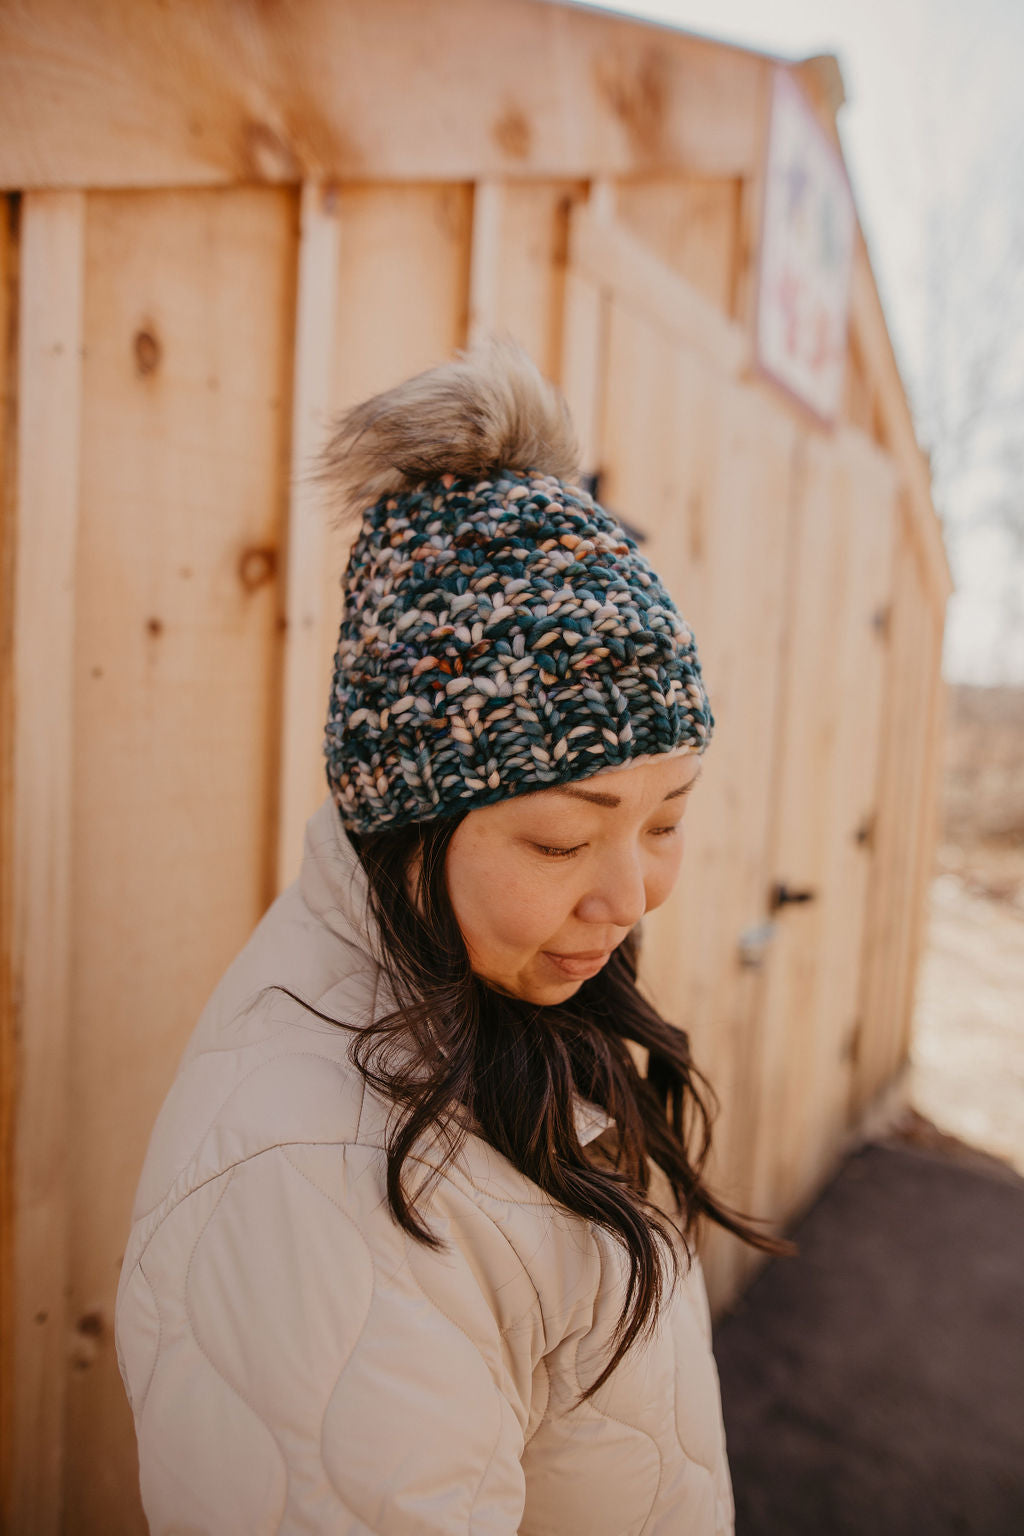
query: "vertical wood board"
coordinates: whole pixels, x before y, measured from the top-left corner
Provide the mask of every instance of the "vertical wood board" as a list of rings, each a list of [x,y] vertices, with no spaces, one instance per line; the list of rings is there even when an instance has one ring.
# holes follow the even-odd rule
[[[475,346],[494,332],[497,310],[498,267],[504,230],[504,185],[494,180],[482,180],[475,183],[473,191],[467,312],[467,343]]]
[[[891,1011],[885,1021],[887,1034],[885,1060],[887,1075],[894,1070],[905,1050],[909,1035],[915,977],[915,909],[923,827],[923,795],[928,747],[931,657],[926,596],[921,589],[916,558],[905,567],[906,584],[900,596],[905,613],[899,636],[901,643],[893,662],[900,671],[901,713],[894,725],[901,739],[900,794],[903,821],[898,844],[899,861],[893,885],[902,900],[898,918],[898,951]]]
[[[582,472],[591,476],[599,469],[602,461],[601,429],[607,372],[604,361],[609,329],[608,304],[598,284],[571,266],[566,272],[560,380],[576,431]]]
[[[16,446],[14,442],[17,352],[17,272],[16,199],[0,197],[0,1520],[7,1505],[11,1474],[13,1382],[10,1364],[13,1355],[14,1175],[13,1161],[16,1105],[16,1048],[12,966],[13,763],[14,749],[13,646]]]
[[[892,1075],[897,1051],[900,981],[907,941],[909,831],[912,819],[907,810],[911,779],[907,772],[913,732],[906,708],[912,692],[911,662],[913,599],[906,582],[913,579],[912,558],[902,517],[894,529],[894,582],[886,635],[887,667],[883,707],[884,728],[879,770],[861,1001],[861,1030],[856,1067],[851,1086],[851,1115],[860,1115]]]
[[[59,1530],[63,1502],[66,1316],[69,1228],[70,995],[74,920],[72,870],[74,754],[75,586],[81,393],[84,197],[78,192],[43,192],[24,197],[21,210],[13,647],[14,751],[13,777],[12,966],[18,1095],[14,1128],[13,1423],[7,1517],[10,1529],[46,1536]]]
[[[913,920],[909,950],[910,994],[906,1001],[897,1062],[903,1064],[911,1048],[916,986],[926,934],[930,886],[935,870],[935,852],[941,833],[941,810],[946,724],[948,697],[941,666],[945,617],[944,611],[935,614],[930,604],[922,620],[922,629],[929,641],[924,648],[929,661],[925,682],[929,693],[926,716],[919,814],[920,818],[918,860],[914,883]]]
[[[343,409],[446,358],[464,343],[467,335],[473,199],[470,184],[347,185],[338,191],[341,261],[332,386],[332,409]]]
[[[854,595],[839,641],[835,677],[837,716],[831,805],[822,886],[833,898],[825,905],[820,980],[831,1024],[818,1030],[814,1043],[812,1087],[799,1107],[802,1151],[808,1178],[792,1198],[803,1204],[832,1164],[846,1134],[849,1093],[863,1024],[860,1009],[863,939],[867,921],[887,657],[883,619],[891,602],[893,533],[899,513],[895,466],[863,433],[846,428],[834,438],[833,511],[851,534],[843,573]]]
[[[312,468],[326,433],[334,359],[333,351],[340,271],[338,198],[336,191],[308,182],[301,191],[292,400],[291,466],[284,562],[284,645],[280,726],[280,775],[275,882],[279,891],[294,878],[300,864],[306,818],[322,793],[322,764],[309,752],[323,725],[322,648],[325,625],[323,572],[333,554],[328,522]]]
[[[74,578],[77,601],[73,735],[75,744],[73,925],[74,973],[70,1065],[76,1092],[67,1136],[73,1147],[66,1531],[70,1533],[142,1531],[130,1416],[112,1348],[113,1302],[135,1186],[153,1121],[195,1019],[222,971],[247,938],[272,892],[277,754],[274,729],[280,664],[276,570],[288,466],[296,212],[293,194],[278,190],[91,195],[87,220],[80,537]]]
[[[894,537],[894,585],[888,623],[883,742],[879,768],[868,923],[865,938],[861,1009],[862,1028],[851,1096],[851,1117],[861,1115],[899,1069],[908,1052],[920,935],[925,915],[927,871],[933,858],[941,745],[936,739],[941,711],[941,619],[937,622],[903,506]]]
[[[864,974],[862,981],[861,1028],[855,1074],[851,1086],[851,1117],[861,1114],[889,1077],[893,1053],[893,1037],[896,1032],[895,1001],[898,985],[901,902],[906,898],[898,875],[903,862],[899,849],[908,819],[901,813],[901,790],[906,778],[902,770],[905,757],[904,733],[893,726],[892,709],[899,696],[891,674],[885,697],[885,727],[879,774],[879,799],[875,829],[868,919],[865,935]]]
[[[499,331],[509,334],[524,346],[546,376],[557,381],[563,373],[562,350],[566,308],[566,265],[570,214],[574,205],[584,199],[585,184],[569,182],[507,182],[503,191],[503,218],[497,268],[496,321]]]
[[[902,927],[903,943],[901,973],[891,1044],[892,1071],[906,1059],[911,1037],[914,997],[927,900],[927,878],[935,849],[935,796],[932,775],[935,725],[938,713],[937,680],[940,675],[941,634],[918,571],[907,610],[912,614],[913,652],[906,658],[910,691],[904,727],[907,737],[904,791],[907,824],[904,843],[906,911]]]

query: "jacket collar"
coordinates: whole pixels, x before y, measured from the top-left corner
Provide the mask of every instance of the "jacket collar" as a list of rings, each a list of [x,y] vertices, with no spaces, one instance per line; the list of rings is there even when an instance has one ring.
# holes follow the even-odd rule
[[[337,936],[367,954],[379,965],[381,961],[380,933],[370,908],[368,883],[361,862],[344,829],[334,801],[328,796],[307,823],[304,850],[299,877],[299,888],[306,905]]]

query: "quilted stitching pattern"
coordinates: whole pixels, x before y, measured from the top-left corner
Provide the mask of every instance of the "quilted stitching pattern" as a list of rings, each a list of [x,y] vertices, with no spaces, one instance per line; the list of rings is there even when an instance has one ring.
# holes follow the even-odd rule
[[[139,1415],[143,1410],[159,1352],[161,1337],[161,1322],[158,1301],[140,1263],[132,1273],[126,1289],[132,1294],[130,1304],[135,1325],[129,1338],[125,1343],[127,1352],[118,1350],[119,1367],[134,1412]]]
[[[144,1404],[134,1406],[140,1449],[142,1498],[154,1536],[189,1530],[227,1536],[272,1536],[280,1530],[287,1488],[287,1463],[272,1430],[253,1406],[245,1401],[198,1346],[185,1303],[189,1262],[233,1177],[229,1173],[201,1188],[169,1214],[147,1250],[147,1272],[161,1308],[161,1345]],[[118,1341],[127,1356],[134,1333],[133,1291],[124,1287],[118,1308]]]

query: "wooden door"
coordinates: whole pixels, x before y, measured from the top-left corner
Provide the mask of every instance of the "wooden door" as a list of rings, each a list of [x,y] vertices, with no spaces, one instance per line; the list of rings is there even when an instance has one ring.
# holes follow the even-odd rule
[[[770,859],[776,891],[771,902],[776,929],[760,999],[761,1114],[754,1196],[759,1210],[784,1219],[807,1202],[837,1154],[845,1137],[857,1043],[868,885],[872,858],[896,510],[895,474],[891,461],[855,429],[841,429],[832,437],[808,434],[801,453],[788,558],[790,575],[780,722],[782,743]]]
[[[889,463],[860,433],[812,430],[767,384],[746,378],[747,344],[738,329],[613,221],[582,207],[572,216],[563,379],[582,432],[588,469],[599,472],[601,500],[646,536],[645,550],[694,629],[716,725],[700,788],[689,812],[683,877],[669,902],[646,922],[644,976],[663,1011],[690,1031],[696,1059],[720,1098],[712,1176],[717,1191],[736,1207],[783,1219],[819,1180],[846,1122],[850,1034],[855,1017],[881,701],[882,612],[889,592],[893,486]],[[750,1270],[750,1251],[715,1231],[704,1244],[712,1300],[723,1306]],[[771,910],[774,885],[814,889],[817,900]]]

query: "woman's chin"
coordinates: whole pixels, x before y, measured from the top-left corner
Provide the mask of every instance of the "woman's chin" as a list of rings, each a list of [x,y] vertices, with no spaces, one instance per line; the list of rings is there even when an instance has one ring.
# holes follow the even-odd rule
[[[538,1006],[552,1006],[565,1002],[575,994],[583,984],[583,979],[555,977],[519,976],[512,978],[500,979],[479,975],[487,985],[504,994]]]
[[[548,984],[535,983],[530,989],[519,994],[524,1000],[540,1005],[556,1005],[567,1001],[578,992],[583,983],[579,980]]]

